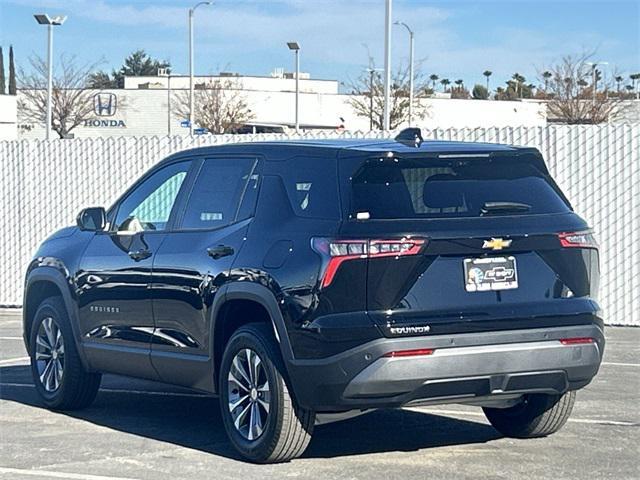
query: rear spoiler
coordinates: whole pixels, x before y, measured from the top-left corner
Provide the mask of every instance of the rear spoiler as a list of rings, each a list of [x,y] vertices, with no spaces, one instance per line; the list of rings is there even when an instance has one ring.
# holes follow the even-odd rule
[[[492,151],[489,149],[482,152],[457,152],[453,151],[434,154],[437,158],[459,159],[486,158],[490,158],[510,157],[517,156],[523,161],[529,162],[533,165],[541,172],[548,175],[549,171],[541,153],[536,148],[528,147],[514,147],[516,150],[506,151]],[[420,148],[424,140],[420,128],[414,127],[404,129],[393,139],[396,141],[410,147]]]

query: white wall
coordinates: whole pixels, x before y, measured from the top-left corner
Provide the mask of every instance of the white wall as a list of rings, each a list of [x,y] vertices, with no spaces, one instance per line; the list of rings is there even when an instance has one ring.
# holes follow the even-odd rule
[[[423,99],[427,115],[421,120],[415,120],[414,124],[428,128],[467,128],[521,126],[546,126],[545,106],[535,102],[524,102],[440,99]],[[72,133],[78,138],[120,136],[160,136],[169,134],[169,122],[167,116],[168,95],[166,89],[113,89],[100,92],[116,94],[117,106],[114,115],[102,117],[96,115],[88,125],[76,128]],[[300,97],[300,123],[330,127],[338,127],[344,118],[345,130],[364,131],[369,129],[368,117],[357,116],[349,102],[351,96],[342,94],[319,94],[302,93]],[[244,94],[257,122],[294,125],[295,121],[295,96],[294,92],[268,91],[245,91]],[[31,139],[44,139],[44,126],[20,121],[20,138]],[[171,135],[188,135],[188,129],[180,125],[182,118],[171,114]],[[178,96],[187,94],[186,89],[178,92],[172,90],[172,102],[174,106]]]
[[[13,95],[0,95],[0,140],[12,140],[17,138],[16,119],[16,108],[17,97]]]

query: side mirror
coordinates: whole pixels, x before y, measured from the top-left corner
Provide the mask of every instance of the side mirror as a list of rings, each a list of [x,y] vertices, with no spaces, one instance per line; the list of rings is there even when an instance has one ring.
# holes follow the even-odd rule
[[[78,215],[76,220],[79,228],[84,231],[101,231],[105,229],[106,225],[106,210],[102,207],[90,207],[82,210]]]

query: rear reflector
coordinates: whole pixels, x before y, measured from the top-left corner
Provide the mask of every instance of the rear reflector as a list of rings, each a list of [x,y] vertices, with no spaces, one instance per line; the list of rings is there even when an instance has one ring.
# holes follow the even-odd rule
[[[565,248],[597,248],[597,243],[594,236],[592,231],[588,231],[574,232],[569,232],[559,233],[558,236],[561,246]]]
[[[435,349],[413,349],[411,350],[407,350],[395,351],[387,353],[383,357],[393,358],[402,357],[423,356],[430,355],[434,353]]]
[[[560,343],[564,345],[565,345],[588,344],[593,343],[596,341],[592,338],[588,337],[573,337],[575,338],[570,338],[560,339]]]

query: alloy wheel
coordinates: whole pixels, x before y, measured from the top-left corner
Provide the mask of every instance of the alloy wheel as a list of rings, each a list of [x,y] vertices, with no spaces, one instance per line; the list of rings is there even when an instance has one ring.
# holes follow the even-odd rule
[[[253,441],[260,437],[265,429],[269,415],[271,394],[266,369],[259,355],[253,350],[246,348],[236,353],[229,369],[228,380],[228,407],[235,428],[246,440]]]
[[[62,333],[58,325],[52,317],[46,317],[41,322],[37,333],[36,340],[35,358],[39,378],[42,385],[47,392],[53,393],[60,387],[64,371],[64,343]]]

